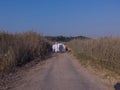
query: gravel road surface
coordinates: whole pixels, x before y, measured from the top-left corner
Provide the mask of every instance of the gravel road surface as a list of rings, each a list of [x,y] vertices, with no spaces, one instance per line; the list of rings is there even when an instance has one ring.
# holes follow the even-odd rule
[[[14,90],[110,90],[109,88],[102,83],[96,77],[90,73],[79,64],[78,60],[75,60],[72,56],[67,53],[62,53],[64,54],[54,54],[51,58],[47,60],[45,64],[41,66],[42,65],[38,64],[34,67],[26,72],[26,73],[22,79],[15,83],[14,88],[11,89]]]

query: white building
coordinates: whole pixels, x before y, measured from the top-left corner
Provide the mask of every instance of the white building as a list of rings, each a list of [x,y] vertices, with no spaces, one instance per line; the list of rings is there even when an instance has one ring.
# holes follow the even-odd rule
[[[59,52],[65,52],[66,50],[66,48],[64,44],[62,43],[56,43],[52,45],[52,48],[53,52],[56,52],[54,53]]]

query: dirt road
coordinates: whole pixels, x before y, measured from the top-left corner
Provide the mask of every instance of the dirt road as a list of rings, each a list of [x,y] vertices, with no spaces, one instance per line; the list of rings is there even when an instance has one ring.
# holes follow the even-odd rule
[[[73,59],[69,54],[65,53],[64,54],[54,55],[51,59],[47,60],[45,64],[41,66],[40,64],[31,69],[24,75],[23,79],[22,79],[15,83],[14,89],[13,87],[12,90],[109,90],[107,86],[106,86],[102,83],[93,75],[80,66],[77,60]]]

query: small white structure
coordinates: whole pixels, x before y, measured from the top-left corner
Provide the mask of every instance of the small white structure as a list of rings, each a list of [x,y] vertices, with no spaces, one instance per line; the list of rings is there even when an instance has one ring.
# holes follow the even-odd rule
[[[52,45],[52,48],[53,52],[59,52],[59,48],[58,43],[56,43]]]
[[[62,43],[60,43],[58,44],[59,48],[59,52],[65,52],[66,48],[64,44]]]
[[[66,50],[66,48],[64,44],[62,43],[56,43],[52,45],[52,48],[53,52],[57,53],[58,52],[65,52]]]

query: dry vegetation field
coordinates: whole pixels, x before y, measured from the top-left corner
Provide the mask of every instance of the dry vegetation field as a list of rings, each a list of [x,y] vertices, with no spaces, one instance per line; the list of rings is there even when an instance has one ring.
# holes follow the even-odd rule
[[[50,53],[51,49],[51,46],[49,42],[43,37],[35,32],[31,32],[21,33],[12,34],[4,32],[0,32],[0,75],[4,73],[4,72],[8,72],[9,71],[17,66],[20,66],[27,63],[28,62],[35,59],[35,58],[39,58],[38,57],[42,59],[43,58]]]
[[[68,44],[71,48],[73,51],[73,52],[81,62],[81,63],[86,65],[89,64],[95,67],[96,68],[100,68],[109,70],[119,75],[120,75],[120,37],[103,37],[105,38],[93,39],[89,39],[83,40],[79,39],[75,39],[69,42]]]

